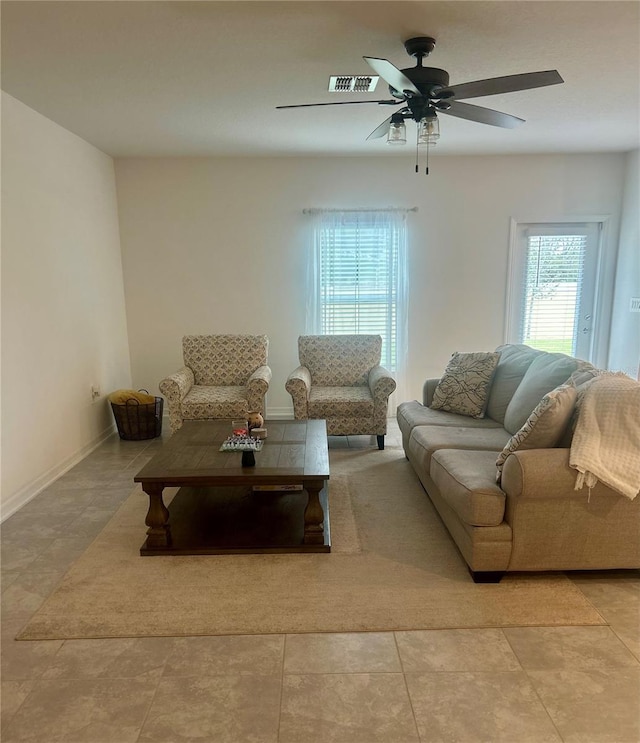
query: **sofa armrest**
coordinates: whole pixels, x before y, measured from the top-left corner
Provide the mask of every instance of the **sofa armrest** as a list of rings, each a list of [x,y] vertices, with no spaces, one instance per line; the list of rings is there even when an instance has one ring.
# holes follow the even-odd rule
[[[436,388],[441,379],[438,378],[431,379],[427,379],[424,383],[423,388],[423,399],[422,404],[426,407],[430,407],[434,394]]]
[[[509,567],[510,571],[577,570],[601,570],[615,568],[637,568],[640,564],[640,498],[632,501],[599,483],[590,490],[586,487],[575,491],[577,471],[569,466],[570,448],[547,448],[526,450],[513,453],[507,457],[503,471],[501,487],[505,493],[505,522],[512,528],[513,538]]]
[[[272,376],[271,368],[264,364],[253,372],[247,381],[247,392],[249,411],[258,411],[264,415],[264,399],[269,387]]]
[[[585,499],[589,498],[589,489],[585,487],[579,490],[574,490],[578,471],[569,466],[570,448],[548,448],[516,451],[508,456],[504,465],[500,486],[508,498],[524,498],[539,499],[578,498]],[[598,483],[591,491],[591,496],[606,496],[614,498],[622,497],[605,485]]]
[[[190,368],[185,366],[175,373],[164,379],[159,384],[159,390],[164,395],[168,402],[170,423],[172,434],[182,426],[181,402],[193,386],[195,381],[193,372]]]
[[[304,366],[299,366],[289,375],[286,381],[285,387],[292,397],[294,410],[294,418],[298,420],[308,419],[308,409],[307,405],[311,388],[311,375],[309,369]]]

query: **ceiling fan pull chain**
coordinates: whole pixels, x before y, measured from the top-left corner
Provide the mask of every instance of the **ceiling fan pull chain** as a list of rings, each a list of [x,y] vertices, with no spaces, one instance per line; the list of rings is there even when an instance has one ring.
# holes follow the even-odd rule
[[[416,149],[416,159],[415,172],[418,173],[419,171],[419,166],[418,162],[419,158],[419,130],[417,130]],[[427,149],[426,156],[427,160],[425,170],[425,175],[429,175],[429,157],[430,143],[428,138],[426,144]]]

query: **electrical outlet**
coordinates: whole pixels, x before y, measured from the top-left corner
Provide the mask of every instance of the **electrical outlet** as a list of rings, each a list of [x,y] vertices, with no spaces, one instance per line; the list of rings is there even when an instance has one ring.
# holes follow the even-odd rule
[[[640,297],[632,297],[630,301],[630,312],[640,312]]]
[[[91,393],[92,401],[94,401],[100,397],[101,397],[101,391],[99,385],[92,385],[91,388]]]

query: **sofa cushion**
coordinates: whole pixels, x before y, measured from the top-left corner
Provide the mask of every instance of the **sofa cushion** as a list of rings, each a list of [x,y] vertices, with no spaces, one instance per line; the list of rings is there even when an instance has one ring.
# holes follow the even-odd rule
[[[441,449],[432,455],[430,470],[430,476],[438,488],[442,496],[463,522],[475,526],[497,526],[503,522],[505,508],[505,494],[495,482],[495,472],[494,453],[489,451],[467,451],[451,449]]]
[[[396,415],[400,430],[403,434],[408,433],[415,427],[419,425],[431,425],[454,426],[474,428],[502,428],[501,424],[488,418],[472,418],[454,413],[429,408],[415,400],[401,403],[398,407]]]
[[[538,404],[547,393],[568,380],[572,373],[578,368],[579,364],[577,359],[558,353],[542,353],[533,360],[507,407],[504,419],[504,428],[514,435],[524,424],[529,416]]]
[[[552,448],[558,443],[571,419],[577,396],[577,389],[571,384],[559,386],[545,395],[519,431],[512,436],[496,460],[496,464],[498,472],[497,478],[499,482],[505,460],[512,453],[521,449]]]
[[[490,383],[500,357],[498,353],[491,352],[487,353],[454,353],[447,366],[435,390],[431,406],[435,410],[441,410],[477,418],[484,417]]]
[[[210,418],[215,419],[241,417],[246,415],[248,407],[246,386],[224,386],[220,387],[195,385],[189,391],[181,403],[181,413],[183,419],[203,419]]]
[[[564,448],[570,448],[578,418],[581,402],[587,389],[590,385],[603,371],[586,362],[580,362],[580,366],[570,377],[567,383],[575,386],[577,394],[576,400],[570,420],[556,446]]]
[[[356,386],[354,387],[312,387],[309,395],[308,406],[308,418],[333,418],[337,417],[344,418],[365,418],[369,420],[373,417],[374,403],[369,387]]]
[[[486,415],[496,421],[503,424],[507,407],[533,360],[543,352],[522,344],[507,344],[499,347],[495,350],[501,354],[493,378],[489,394],[486,411]]]
[[[421,467],[428,474],[430,470],[431,457],[435,451],[442,449],[477,450],[490,451],[494,453],[493,463],[495,464],[495,458],[509,440],[510,436],[503,428],[491,428],[481,429],[469,427],[439,426],[416,426],[411,433],[408,444],[410,457],[415,466]],[[495,481],[495,468],[492,466],[492,473]]]

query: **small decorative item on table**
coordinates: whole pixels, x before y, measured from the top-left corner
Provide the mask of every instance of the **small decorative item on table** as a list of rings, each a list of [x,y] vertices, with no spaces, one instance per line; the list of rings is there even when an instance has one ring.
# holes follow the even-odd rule
[[[232,435],[235,437],[244,436],[248,436],[249,427],[247,419],[233,419],[231,425]]]
[[[256,465],[254,451],[242,451],[241,467],[252,467]]]
[[[256,465],[254,451],[260,451],[263,445],[263,441],[249,437],[245,432],[243,435],[232,435],[225,440],[220,448],[220,451],[238,451],[242,452],[242,467],[251,467]]]
[[[241,435],[233,435],[224,440],[220,448],[220,451],[260,451],[263,445],[263,441],[251,437],[246,434]]]
[[[259,428],[263,427],[264,419],[262,415],[259,411],[250,411],[247,415],[247,421],[249,432],[253,429]]]

